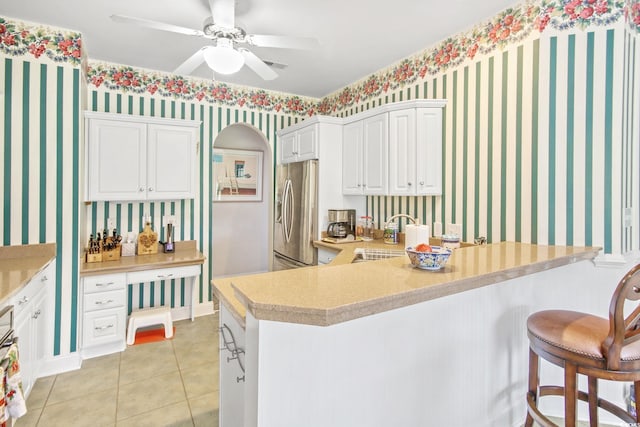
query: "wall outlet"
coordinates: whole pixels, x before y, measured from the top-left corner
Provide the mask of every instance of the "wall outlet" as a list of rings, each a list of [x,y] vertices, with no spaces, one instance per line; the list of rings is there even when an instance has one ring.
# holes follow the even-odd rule
[[[115,218],[108,218],[107,221],[107,229],[110,233],[115,227],[116,229],[116,222]]]

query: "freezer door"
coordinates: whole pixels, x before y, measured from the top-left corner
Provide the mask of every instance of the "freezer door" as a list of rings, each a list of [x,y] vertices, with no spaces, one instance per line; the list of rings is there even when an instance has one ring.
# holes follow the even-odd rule
[[[274,235],[274,251],[305,265],[317,265],[317,250],[313,247],[312,242],[316,233],[317,221],[317,161],[312,160],[279,166],[277,173],[276,204]]]

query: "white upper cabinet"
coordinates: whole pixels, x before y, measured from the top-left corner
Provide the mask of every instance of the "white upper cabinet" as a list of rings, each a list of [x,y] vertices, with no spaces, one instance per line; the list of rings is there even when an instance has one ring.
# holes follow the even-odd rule
[[[293,130],[288,129],[283,131],[280,138],[281,143],[280,160],[282,164],[318,158],[319,123],[311,123],[303,127]]]
[[[388,116],[384,114],[365,119],[363,123],[363,182],[364,194],[369,195],[385,195],[387,191],[388,160],[387,162],[389,144],[388,135]]]
[[[183,120],[154,118],[104,113],[86,112],[86,201],[127,201],[187,199],[195,197],[197,169],[197,134],[200,122]]]
[[[441,183],[442,161],[442,108],[416,108],[389,112],[389,195],[438,195],[442,194]]]
[[[346,124],[343,128],[343,195],[385,195],[387,187],[388,118],[386,114],[371,117]]]
[[[197,152],[196,141],[198,128],[170,125],[149,124],[148,129],[148,135],[147,194],[149,199],[189,199],[195,197]]]
[[[389,193],[396,194],[410,195],[415,194],[416,184],[416,161],[415,157],[416,149],[416,130],[415,126],[416,118],[416,113],[414,108],[405,110],[393,111],[389,113],[389,139],[390,143],[389,156]]]
[[[343,194],[384,195],[441,195],[442,153],[442,109],[447,102],[443,100],[417,100],[390,104],[369,110],[347,118],[343,130]]]
[[[342,160],[342,182],[343,194],[348,195],[360,195],[364,194],[363,181],[363,121],[362,120],[344,125],[343,129]]]
[[[416,195],[442,195],[442,108],[418,108],[416,111],[416,180],[417,184],[416,191]]]

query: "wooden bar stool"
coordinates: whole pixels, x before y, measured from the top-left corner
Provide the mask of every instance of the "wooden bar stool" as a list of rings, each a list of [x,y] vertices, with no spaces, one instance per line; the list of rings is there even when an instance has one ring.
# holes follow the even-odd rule
[[[574,311],[554,310],[543,311],[532,314],[527,321],[528,336],[530,341],[527,404],[528,408],[525,427],[531,427],[534,420],[543,427],[557,426],[539,411],[537,404],[540,397],[549,395],[564,396],[565,426],[576,427],[577,398],[588,403],[590,427],[598,426],[598,406],[629,423],[640,423],[640,412],[634,417],[624,409],[606,400],[598,398],[598,379],[635,382],[635,401],[640,402],[640,309],[640,264],[629,271],[619,283],[611,299],[608,319]],[[539,356],[564,369],[564,386],[539,386]],[[579,391],[577,385],[578,373],[588,377],[588,392]],[[634,301],[627,305],[625,318],[625,301]]]

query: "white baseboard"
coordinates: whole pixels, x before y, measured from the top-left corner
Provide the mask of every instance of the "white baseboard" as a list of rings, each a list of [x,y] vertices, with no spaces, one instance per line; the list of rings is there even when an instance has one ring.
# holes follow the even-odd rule
[[[196,317],[213,314],[217,311],[214,309],[214,305],[213,301],[209,301],[202,304],[199,304],[195,306],[195,315]]]
[[[82,363],[82,359],[78,351],[62,356],[55,356],[45,361],[41,367],[39,374],[39,377],[44,377],[74,370],[80,369]]]

